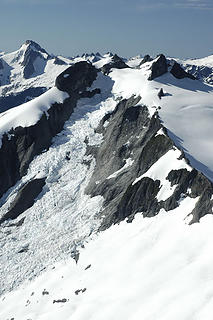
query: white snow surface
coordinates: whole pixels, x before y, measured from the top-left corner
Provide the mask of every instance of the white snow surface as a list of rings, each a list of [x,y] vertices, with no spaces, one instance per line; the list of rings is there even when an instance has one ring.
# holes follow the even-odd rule
[[[206,66],[212,68],[213,66],[213,55],[208,56],[203,58],[195,59],[190,59],[180,60],[178,59],[181,63],[186,64],[190,64],[198,66]]]
[[[115,69],[109,74],[115,82],[113,89],[114,96],[122,96],[128,99],[131,95],[142,96],[140,103],[148,105],[151,116],[157,109],[164,126],[168,129],[168,133],[177,146],[184,151],[192,166],[205,174],[209,179],[213,181],[213,125],[213,86],[202,83],[201,81],[188,79],[177,79],[168,73],[162,76],[157,78],[153,81],[147,81],[150,71],[151,62],[145,64],[139,69],[123,69],[121,70]],[[157,94],[162,87],[165,96],[159,99]]]
[[[63,103],[64,100],[69,97],[68,93],[58,90],[55,86],[40,96],[17,107],[11,109],[0,114],[0,147],[2,142],[1,141],[3,134],[9,132],[13,128],[20,127],[18,126],[27,127],[36,124],[43,114],[44,112],[48,116],[47,112],[53,103]]]
[[[16,291],[12,292],[1,298],[0,305],[0,318],[4,320],[14,318],[18,320],[32,319],[41,320],[70,320],[115,320],[119,319],[128,320],[172,320],[212,320],[213,294],[213,258],[211,254],[213,237],[213,216],[207,216],[202,219],[201,223],[190,226],[183,222],[184,215],[192,209],[197,200],[187,198],[181,201],[180,207],[169,213],[163,211],[154,218],[144,218],[139,213],[132,223],[123,222],[110,228],[97,236],[87,244],[85,249],[81,249],[78,265],[72,260],[56,264],[35,280],[24,284]],[[66,303],[52,301],[66,299]]]
[[[140,64],[143,59],[143,56],[139,55],[138,56],[130,58],[126,63],[129,67],[134,68],[140,67],[139,66]]]

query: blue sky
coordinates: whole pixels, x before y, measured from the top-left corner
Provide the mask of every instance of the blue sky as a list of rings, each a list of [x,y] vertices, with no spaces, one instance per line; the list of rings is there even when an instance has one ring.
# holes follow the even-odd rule
[[[147,53],[154,55],[162,52],[166,55],[180,57],[201,57],[213,54],[212,32],[213,28],[213,0],[207,0],[94,0],[0,0],[0,22],[1,38],[0,49],[4,51],[14,51],[27,39],[31,39],[37,42],[50,53],[61,54],[69,56],[95,51],[105,52],[111,51],[127,57]]]

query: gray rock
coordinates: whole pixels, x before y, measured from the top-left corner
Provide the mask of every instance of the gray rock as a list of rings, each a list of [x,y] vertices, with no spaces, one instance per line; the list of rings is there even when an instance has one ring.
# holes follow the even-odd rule
[[[25,44],[30,46],[37,50],[37,51],[41,51],[40,52],[48,54],[46,50],[39,45],[39,44],[32,40],[27,40],[26,39]]]
[[[7,213],[1,218],[0,223],[0,224],[9,219],[13,220],[17,218],[17,217],[29,208],[32,207],[36,199],[42,190],[44,185],[45,185],[45,178],[41,178],[43,179],[36,179],[29,182],[22,187],[18,192]],[[19,251],[22,252],[24,251]]]
[[[2,59],[0,57],[0,70],[4,70],[2,69],[4,68]]]
[[[34,63],[36,59],[36,58],[41,57],[39,58],[43,59],[43,57],[39,52],[32,50],[29,47],[24,54],[24,58],[22,64],[22,65],[24,68],[23,72],[25,80],[26,79],[28,79],[34,74],[35,70],[33,62]]]
[[[178,79],[189,78],[195,80],[196,78],[192,75],[188,73],[182,68],[181,67],[179,63],[175,62],[170,71],[170,72],[174,77]]]
[[[58,303],[66,303],[68,300],[65,298],[61,299],[53,300],[53,304]]]
[[[150,56],[150,55],[147,54],[147,56],[146,54],[140,63],[139,66],[140,66],[147,62],[151,62],[153,60]]]
[[[170,181],[171,186],[176,186],[172,195],[166,201],[158,201],[156,197],[161,187],[160,181],[145,177],[133,184],[136,178],[141,176],[164,155],[170,150],[175,147],[173,142],[169,137],[165,128],[162,127],[157,112],[150,118],[146,106],[137,105],[141,98],[130,97],[130,99],[121,101],[116,107],[114,111],[104,116],[96,131],[103,134],[103,143],[97,148],[87,146],[87,154],[92,154],[96,160],[96,167],[86,190],[91,196],[103,195],[104,199],[104,203],[103,210],[100,214],[103,218],[100,230],[103,230],[120,221],[128,217],[128,221],[131,222],[136,212],[142,212],[144,216],[151,217],[157,214],[162,208],[168,211],[172,210],[179,206],[181,200],[185,197],[199,197],[199,201],[191,213],[192,215],[192,223],[197,221],[206,214],[212,213],[212,208],[213,202],[211,198],[213,194],[213,185],[205,176],[196,170],[188,171],[185,169],[171,170],[166,179]],[[133,162],[129,167],[125,168],[126,160],[130,158]],[[156,134],[160,128],[163,129],[163,134]],[[179,160],[185,159],[183,151]]]
[[[149,80],[153,80],[158,77],[164,74],[168,71],[167,61],[164,55],[162,54],[161,54],[157,57],[159,58],[155,61],[153,63],[151,67],[151,73],[148,79]]]
[[[105,198],[103,215],[105,215],[101,229],[103,229],[131,214],[139,209],[139,201],[140,203],[140,208],[147,208],[146,215],[152,215],[158,206],[155,200],[149,202],[144,198],[144,203],[138,197],[135,187],[130,186],[134,180],[148,170],[151,165],[155,162],[173,146],[169,138],[164,135],[155,136],[158,130],[162,127],[156,113],[150,121],[148,110],[146,106],[137,105],[141,97],[133,97],[127,100],[123,100],[118,104],[113,112],[104,116],[96,131],[103,134],[104,140],[100,147],[95,149],[88,147],[87,152],[94,155],[96,159],[96,166],[92,177],[85,191],[93,196],[101,195]],[[147,189],[152,190],[157,189],[158,184],[150,179],[147,183],[144,179],[141,183],[141,191]],[[121,169],[125,164],[128,157],[134,161],[132,166],[109,179],[111,175]],[[132,198],[137,199],[133,207],[129,204],[127,210],[123,210]],[[149,211],[151,207],[151,202],[153,210]],[[109,124],[106,126],[106,120]]]
[[[112,68],[122,69],[127,68],[129,68],[129,66],[125,64],[125,63],[120,57],[115,54],[112,58],[112,61],[104,65],[101,69],[101,70],[104,74],[108,75]]]
[[[45,63],[49,58],[50,57],[46,51],[42,48],[35,42],[31,40],[28,40],[24,43],[28,46],[24,54],[22,65],[24,68],[23,72],[24,76],[25,79],[29,79],[34,73],[36,71],[34,67],[34,63],[35,61],[38,57]],[[45,57],[40,53],[44,53],[47,54],[47,58],[43,58]]]
[[[192,75],[197,79],[208,83],[213,84],[213,68],[212,68],[205,66],[187,65],[182,66],[182,68],[184,68],[186,72],[191,74]]]
[[[165,97],[165,95],[162,88],[161,88],[158,93],[158,96],[160,100],[164,95]]]
[[[64,61],[57,57],[55,57],[54,60],[54,64],[59,65],[65,65],[68,64]]]
[[[190,220],[190,224],[197,222],[204,216],[208,214],[213,214],[212,208],[213,206],[213,201],[211,200],[212,198],[213,190],[212,186],[209,188],[205,188],[201,194],[199,199],[195,207],[191,213],[192,217],[193,217],[191,221]]]
[[[74,92],[74,94],[78,94],[81,92],[85,91],[86,87],[90,87],[97,76],[98,70],[91,64],[85,61],[81,61],[81,62],[75,64],[67,69],[58,76],[55,83],[56,86],[59,90],[68,92],[71,96]]]

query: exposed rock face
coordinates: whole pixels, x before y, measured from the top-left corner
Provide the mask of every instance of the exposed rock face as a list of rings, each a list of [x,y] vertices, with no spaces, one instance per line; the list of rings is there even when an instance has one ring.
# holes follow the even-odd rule
[[[2,70],[4,68],[2,59],[0,57],[0,70]]]
[[[213,68],[212,68],[205,66],[187,65],[185,66],[181,66],[187,71],[185,72],[189,73],[195,77],[196,79],[204,81],[208,83],[213,84]]]
[[[34,47],[34,49],[43,53],[48,54],[46,50],[39,45],[39,44],[32,40],[26,40],[25,44],[30,46],[33,47]]]
[[[43,59],[39,52],[34,51],[29,48],[26,51],[22,65],[24,66],[24,72],[23,70],[24,77],[25,79],[29,79],[32,76],[35,71],[34,65],[33,63],[35,62],[36,58],[41,57],[39,58]]]
[[[105,209],[103,213],[106,217],[103,223],[103,228],[106,228],[112,224],[121,220],[125,217],[132,214],[132,210],[124,211],[122,203],[128,202],[129,197],[134,197],[133,193],[136,187],[130,186],[134,180],[145,172],[163,155],[170,149],[173,145],[169,138],[164,135],[155,136],[161,126],[160,122],[156,114],[155,114],[150,121],[147,106],[134,106],[140,101],[140,97],[136,98],[133,97],[129,99],[121,101],[113,112],[104,117],[96,131],[102,132],[104,136],[104,141],[98,149],[87,150],[96,156],[96,168],[86,191],[93,196],[101,194],[105,199]],[[132,159],[133,164],[125,169],[127,162],[125,159]],[[111,175],[122,168],[125,168],[117,175],[113,176]],[[155,186],[150,186],[151,189],[158,189],[158,182]],[[146,189],[149,181],[145,183],[141,182]],[[151,202],[146,206],[150,209]],[[105,126],[107,120],[109,124]],[[137,205],[133,208],[136,210]]]
[[[153,80],[158,77],[164,74],[168,71],[167,61],[164,55],[162,54],[160,54],[157,59],[158,60],[154,61],[151,67],[151,73],[148,79],[149,80]]]
[[[66,65],[66,62],[57,57],[55,57],[54,60],[54,64],[59,65]]]
[[[158,96],[160,100],[163,96],[165,96],[163,89],[161,88],[158,93]]]
[[[164,133],[159,133],[159,130],[162,126],[156,113],[150,120],[147,107],[137,105],[141,98],[132,98],[121,101],[112,113],[106,115],[97,128],[97,132],[102,133],[104,141],[98,148],[88,147],[88,153],[94,155],[96,159],[96,167],[90,182],[87,187],[86,192],[93,196],[100,195],[104,196],[104,208],[102,213],[104,217],[101,229],[105,229],[114,223],[121,221],[127,217],[131,221],[137,212],[142,212],[144,216],[151,217],[157,214],[162,208],[168,211],[178,207],[180,202],[184,197],[199,198],[196,206],[192,212],[192,222],[197,222],[203,215],[212,213],[212,208],[213,202],[211,198],[213,194],[213,185],[208,179],[195,169],[191,171],[184,169],[170,171],[166,179],[170,182],[171,186],[176,186],[171,196],[163,201],[157,201],[157,195],[161,187],[161,181],[144,176],[138,182],[134,183],[135,179],[145,174],[149,168],[170,150],[176,148],[164,129]],[[180,161],[184,157],[183,153]]]
[[[140,63],[139,66],[140,66],[147,62],[151,62],[153,59],[149,56],[151,55],[146,54],[148,55],[145,55],[143,59]]]
[[[95,67],[94,67],[89,63],[85,61],[84,61],[77,63],[67,69],[58,76],[55,83],[56,86],[59,90],[68,92],[70,94],[77,93],[85,91],[86,87],[90,87],[94,80],[97,76],[97,72],[98,72]]]
[[[181,68],[180,63],[179,65],[176,61],[170,71],[172,75],[178,79],[189,78],[195,80],[196,78],[192,75],[188,73]]]
[[[17,127],[9,132],[10,138],[6,133],[2,139],[2,145],[0,151],[0,196],[19,180],[22,176],[26,174],[29,164],[35,156],[41,153],[45,149],[49,148],[53,137],[63,129],[64,123],[68,120],[74,109],[78,100],[81,96],[87,94],[86,88],[88,88],[96,78],[98,72],[96,68],[86,62],[82,65],[80,62],[80,67],[75,65],[69,68],[69,72],[73,77],[73,79],[67,78],[63,78],[62,82],[60,81],[61,75],[56,79],[56,83],[59,84],[61,90],[67,89],[71,96],[71,97],[67,99],[61,104],[56,103],[52,105],[48,111],[48,117],[44,113],[41,118],[35,125],[28,127]],[[93,95],[97,92],[95,91]]]
[[[24,68],[23,75],[24,73],[24,78],[27,79],[31,77],[34,73],[36,71],[34,67],[34,63],[37,58],[39,58],[43,60],[45,64],[45,62],[49,57],[48,53],[36,43],[35,42],[31,40],[28,40],[24,43],[28,46],[24,54],[24,56],[22,64]],[[47,56],[45,59],[44,56],[40,53],[45,53]]]
[[[41,179],[36,179],[29,182],[22,187],[18,192],[8,211],[0,220],[0,224],[9,219],[15,219],[21,214],[33,205],[35,200],[38,196],[42,190],[42,189],[45,184],[45,178]]]
[[[115,54],[112,58],[112,61],[104,65],[101,69],[102,72],[107,75],[111,70],[113,68],[121,69],[125,68],[129,68],[129,66],[125,64],[125,63],[120,57]]]

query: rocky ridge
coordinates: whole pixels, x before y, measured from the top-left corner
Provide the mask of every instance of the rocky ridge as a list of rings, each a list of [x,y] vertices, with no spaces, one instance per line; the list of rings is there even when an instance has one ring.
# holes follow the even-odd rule
[[[169,211],[175,209],[183,198],[188,197],[194,198],[199,197],[197,204],[191,213],[191,219],[189,223],[198,222],[200,218],[207,214],[212,214],[212,205],[213,185],[203,174],[194,169],[189,170],[185,168],[181,169],[173,169],[167,174],[166,179],[170,184],[170,188],[175,187],[171,195],[166,200],[158,200],[157,197],[160,191],[163,186],[163,182],[157,179],[153,179],[145,175],[153,165],[154,165],[171,150],[178,150],[167,134],[167,130],[162,125],[157,112],[150,118],[149,112],[146,106],[138,104],[140,97],[134,97],[120,102],[112,113],[105,116],[96,131],[104,135],[104,141],[100,147],[96,148],[92,148],[88,147],[88,153],[96,157],[96,166],[90,182],[86,190],[91,196],[102,195],[104,198],[103,220],[101,229],[105,229],[114,223],[119,222],[127,217],[130,221],[137,212],[142,212],[144,216],[149,217],[155,216],[162,209]],[[179,151],[179,161],[187,163],[184,153]]]

